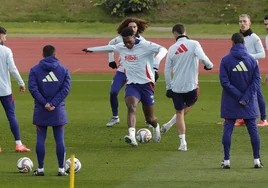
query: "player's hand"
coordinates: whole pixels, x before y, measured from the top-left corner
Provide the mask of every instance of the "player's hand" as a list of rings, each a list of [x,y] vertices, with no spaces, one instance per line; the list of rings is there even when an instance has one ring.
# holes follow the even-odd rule
[[[94,51],[91,51],[86,48],[85,48],[81,50],[87,53],[92,53]]]
[[[25,86],[19,86],[19,88],[20,94],[24,94],[25,92]]]
[[[46,103],[45,108],[49,111],[51,111],[55,110],[55,106],[53,106],[49,103]]]
[[[109,62],[109,67],[111,67],[113,69],[117,69],[117,65],[115,61],[111,61],[113,62]]]
[[[155,76],[155,81],[156,83],[159,78],[158,69],[154,67],[153,70],[154,68]]]
[[[166,91],[166,95],[168,98],[172,98],[173,93],[174,92],[170,89]]]
[[[207,68],[205,65],[204,68],[206,70],[212,70],[212,68]]]

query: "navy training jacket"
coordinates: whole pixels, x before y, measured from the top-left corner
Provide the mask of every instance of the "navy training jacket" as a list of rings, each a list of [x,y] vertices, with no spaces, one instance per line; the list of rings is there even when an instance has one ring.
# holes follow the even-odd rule
[[[31,68],[29,75],[28,82],[28,88],[30,92],[34,99],[35,107],[34,106],[33,123],[34,125],[43,126],[55,126],[64,125],[68,123],[65,107],[65,99],[70,91],[71,81],[70,74],[67,68],[60,64],[59,60],[53,56],[49,56],[41,60],[38,64]],[[48,111],[45,107],[46,103],[50,103],[57,108],[52,111]]]
[[[260,88],[260,82],[261,78],[257,61],[251,56],[248,53],[246,47],[242,44],[235,44],[231,49],[229,54],[222,58],[219,74],[220,80],[223,90],[222,89],[221,112],[221,117],[229,119],[253,119],[258,117],[258,113],[257,92]],[[238,101],[242,101],[246,103],[246,105],[241,105]]]

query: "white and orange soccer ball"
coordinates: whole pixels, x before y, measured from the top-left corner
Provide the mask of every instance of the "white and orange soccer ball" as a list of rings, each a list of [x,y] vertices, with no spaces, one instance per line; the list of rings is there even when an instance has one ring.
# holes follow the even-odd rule
[[[33,169],[33,163],[31,159],[27,157],[21,157],[17,162],[17,168],[19,171],[19,172],[23,173],[27,173],[32,171]]]
[[[145,128],[141,128],[143,129],[139,129],[136,134],[136,138],[140,143],[144,144],[150,142],[151,138],[152,140],[152,135],[150,130]]]
[[[80,160],[76,158],[74,158],[74,171],[76,174],[79,170],[80,172],[80,170],[82,166]],[[65,163],[65,169],[66,173],[70,173],[71,163],[71,158],[68,158]]]

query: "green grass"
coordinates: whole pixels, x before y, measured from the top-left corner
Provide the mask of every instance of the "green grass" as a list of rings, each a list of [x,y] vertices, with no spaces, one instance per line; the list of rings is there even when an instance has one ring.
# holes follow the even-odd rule
[[[67,112],[70,120],[65,130],[65,140],[67,148],[67,157],[73,154],[82,162],[82,169],[75,177],[75,187],[83,188],[108,187],[206,187],[265,187],[268,182],[267,178],[268,168],[253,169],[253,160],[249,137],[245,127],[236,127],[233,134],[231,153],[231,170],[224,170],[219,167],[223,156],[221,142],[222,126],[215,123],[223,120],[219,118],[221,89],[217,75],[200,75],[200,98],[192,110],[186,117],[188,152],[178,152],[179,141],[175,125],[167,134],[162,136],[161,142],[156,144],[152,142],[133,148],[123,142],[123,138],[128,132],[126,121],[126,108],[124,102],[124,91],[120,92],[119,98],[120,102],[119,110],[121,123],[111,128],[104,127],[111,117],[109,98],[109,90],[113,74],[77,74],[72,76],[73,81],[71,92],[67,99]],[[45,177],[35,177],[30,174],[20,174],[16,168],[16,161],[23,156],[27,156],[32,159],[36,169],[37,163],[35,152],[35,128],[32,124],[33,101],[28,91],[24,96],[18,95],[16,84],[13,82],[17,116],[21,130],[22,141],[33,150],[29,153],[14,153],[15,145],[3,109],[0,107],[0,130],[1,136],[0,141],[3,151],[0,155],[0,167],[1,187],[13,188],[18,187],[37,187],[41,188],[50,187],[69,187],[69,177],[57,177],[57,163],[55,151],[55,145],[51,128],[48,132],[46,144]],[[155,90],[155,113],[161,125],[169,120],[174,113],[172,101],[165,97],[165,85],[162,74]],[[264,165],[268,163],[267,139],[268,129],[260,126],[261,146],[261,155]],[[137,129],[145,127],[145,121],[142,113],[141,106],[139,106],[137,116]],[[263,95],[268,96],[267,86],[263,86]],[[27,75],[23,76],[27,80]]]
[[[145,19],[153,23],[173,23],[180,22],[186,24],[194,24],[207,23],[216,24],[221,23],[228,24],[233,23],[233,24],[238,22],[238,16],[243,13],[247,13],[250,14],[254,23],[261,23],[264,15],[267,14],[267,0],[223,0],[219,1],[203,0],[160,0],[158,6],[153,10],[140,13],[127,13],[126,16],[133,16]],[[66,21],[71,22],[94,22],[117,23],[119,22],[124,18],[112,16],[108,10],[103,6],[97,6],[97,4],[103,0],[56,0],[44,0],[40,1],[34,0],[1,0],[0,15],[0,21],[9,22],[23,22],[40,21],[44,22],[49,21],[58,22],[62,22]]]
[[[23,23],[17,22],[4,22],[0,24],[5,27],[8,31],[8,37],[37,37],[41,38],[46,37],[61,37],[84,38],[112,38],[117,35],[116,29],[119,23],[114,24],[108,23],[97,23],[75,22],[76,23],[69,22],[27,22]],[[239,31],[239,24],[185,24],[186,30],[188,35],[192,38],[212,38],[216,39],[225,38],[230,38],[232,34]],[[172,38],[173,36],[171,32],[172,28],[175,24],[152,24],[143,34],[144,37],[148,38],[152,37],[157,38]],[[252,30],[256,33],[262,38],[264,38],[266,34],[263,24],[252,24]]]

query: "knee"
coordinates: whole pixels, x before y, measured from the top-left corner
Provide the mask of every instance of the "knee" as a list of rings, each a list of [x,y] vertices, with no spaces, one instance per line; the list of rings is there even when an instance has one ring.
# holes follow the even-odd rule
[[[127,104],[128,112],[136,112],[137,106],[138,105],[132,104]]]
[[[110,96],[117,96],[119,92],[120,91],[112,90],[110,92]]]

